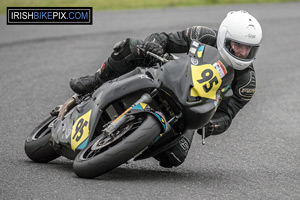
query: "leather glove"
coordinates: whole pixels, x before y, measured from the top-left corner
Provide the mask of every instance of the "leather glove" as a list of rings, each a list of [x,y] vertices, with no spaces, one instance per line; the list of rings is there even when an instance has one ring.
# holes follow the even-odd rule
[[[214,131],[220,127],[218,124],[214,123],[214,120],[210,120],[204,127],[205,127],[205,138],[211,136],[209,135],[213,135]],[[197,133],[202,136],[202,129],[199,129],[198,128]]]
[[[154,42],[146,42],[143,46],[144,50],[145,48],[145,56],[148,57],[150,56],[147,54],[146,53],[148,51],[153,53],[159,56],[162,56],[164,53],[163,47],[159,44]]]

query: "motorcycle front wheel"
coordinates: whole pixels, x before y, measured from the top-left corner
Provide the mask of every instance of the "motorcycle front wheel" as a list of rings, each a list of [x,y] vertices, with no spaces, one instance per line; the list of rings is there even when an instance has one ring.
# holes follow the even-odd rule
[[[50,116],[42,122],[39,126],[35,128],[27,138],[25,142],[25,152],[26,154],[32,161],[40,163],[46,163],[51,161],[59,157],[61,155],[58,155],[50,144],[51,130],[49,126],[50,123],[56,119],[56,116]]]
[[[161,132],[161,128],[159,123],[152,114],[146,114],[142,117],[134,116],[132,120],[124,124],[117,130],[113,133],[107,136],[101,135],[97,137],[84,148],[76,157],[73,164],[73,169],[76,175],[83,178],[94,178],[103,174],[117,167],[126,162],[144,150],[150,145],[154,142]]]

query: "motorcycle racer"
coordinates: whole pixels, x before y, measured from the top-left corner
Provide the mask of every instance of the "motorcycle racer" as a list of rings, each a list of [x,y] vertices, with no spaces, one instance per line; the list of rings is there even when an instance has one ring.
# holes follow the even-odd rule
[[[145,51],[149,51],[159,55],[166,53],[188,53],[192,40],[196,40],[202,43],[216,47],[227,64],[231,66],[235,69],[235,76],[231,86],[233,93],[231,97],[222,101],[213,117],[205,127],[205,136],[221,134],[227,130],[236,114],[250,101],[255,92],[256,86],[256,79],[253,64],[262,39],[262,30],[258,21],[251,15],[247,11],[233,11],[229,12],[219,27],[218,31],[202,26],[194,26],[178,32],[168,34],[164,32],[160,33],[154,33],[148,36],[144,41],[130,38],[118,42],[114,47],[111,55],[94,75],[90,75],[78,78],[71,79],[70,84],[73,91],[79,94],[93,91],[99,87],[105,82],[118,77],[128,72],[133,70],[138,66],[147,66],[150,58],[138,49],[136,45],[143,45]],[[186,158],[193,136],[193,132],[184,133],[183,139],[176,145],[155,157],[163,167],[171,167],[181,165]],[[196,131],[201,135],[203,130]]]

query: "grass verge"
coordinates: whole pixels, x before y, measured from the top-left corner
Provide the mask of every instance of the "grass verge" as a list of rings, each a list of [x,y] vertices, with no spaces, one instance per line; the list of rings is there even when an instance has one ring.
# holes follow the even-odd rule
[[[131,9],[154,8],[161,8],[171,7],[190,6],[210,5],[219,4],[235,4],[240,3],[238,4],[249,3],[260,3],[283,2],[289,2],[292,0],[1,0],[0,5],[0,14],[6,14],[6,7],[93,7],[93,11],[102,10],[116,10]],[[300,0],[293,0],[296,1],[300,1]]]

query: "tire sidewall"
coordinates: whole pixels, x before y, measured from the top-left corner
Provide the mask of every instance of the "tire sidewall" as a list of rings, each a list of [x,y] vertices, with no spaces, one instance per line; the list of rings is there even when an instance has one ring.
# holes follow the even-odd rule
[[[46,126],[52,122],[56,117],[54,116],[50,116],[47,118],[27,136],[24,147],[26,155],[32,160],[32,161],[37,162],[45,163],[55,159],[59,156],[50,144],[51,132],[42,137],[35,140],[32,140],[32,138],[41,128]]]
[[[109,171],[128,161],[154,142],[161,132],[161,127],[157,119],[151,114],[147,114],[147,115],[143,123],[133,132],[123,140],[118,143],[104,152],[90,159],[83,161],[79,158],[83,152],[97,141],[98,137],[92,142],[83,150],[78,154],[74,161],[73,168],[75,173],[80,177],[89,178],[93,178]]]

